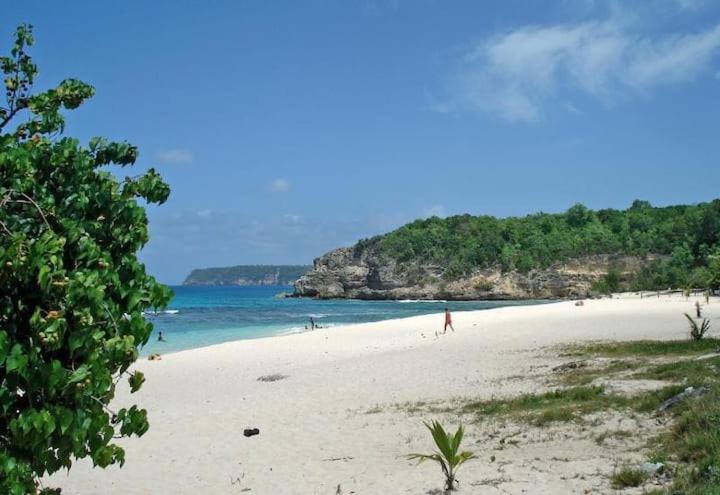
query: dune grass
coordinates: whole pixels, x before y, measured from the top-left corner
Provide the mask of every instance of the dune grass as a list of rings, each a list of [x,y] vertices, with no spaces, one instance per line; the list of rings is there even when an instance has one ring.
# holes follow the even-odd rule
[[[583,367],[555,373],[553,378],[566,387],[547,392],[500,399],[461,401],[450,406],[424,402],[405,408],[410,412],[460,413],[474,416],[479,421],[489,418],[504,417],[542,427],[552,423],[581,421],[585,415],[611,410],[645,414],[658,414],[670,419],[668,431],[646,441],[650,449],[647,461],[661,462],[673,473],[671,486],[643,492],[655,495],[681,493],[685,495],[720,494],[720,356],[696,358],[713,352],[720,347],[720,339],[693,341],[648,341],[597,343],[572,347],[572,353],[588,358],[615,358],[604,365]],[[603,386],[589,384],[597,378],[611,378],[620,373],[623,380],[660,380],[672,383],[659,389],[626,395],[611,392]],[[650,476],[636,466],[621,466],[611,475],[613,489],[642,486]],[[702,396],[689,398],[663,413],[657,412],[661,403],[690,387],[707,387],[709,391]],[[610,438],[630,438],[633,431],[619,430],[602,433],[593,438],[600,445]]]
[[[673,470],[673,485],[648,493],[662,494],[681,493],[688,495],[720,493],[720,356],[701,359],[695,358],[713,352],[720,347],[720,339],[706,339],[699,341],[645,341],[610,343],[596,343],[572,348],[573,354],[591,358],[619,358],[605,366],[582,368],[561,372],[559,379],[561,383],[574,386],[540,394],[527,394],[508,399],[468,402],[461,411],[479,416],[507,415],[527,421],[537,426],[543,426],[549,423],[581,420],[583,415],[610,409],[649,413],[657,411],[660,404],[690,386],[706,386],[710,391],[704,395],[687,399],[666,412],[672,419],[669,430],[651,441],[655,448],[649,460],[663,462]],[[589,385],[595,379],[623,372],[625,379],[646,379],[667,381],[673,384],[657,390],[643,392],[630,397],[608,392],[604,387]],[[612,473],[611,482],[614,489],[641,486],[648,478],[648,474],[634,466],[623,466]],[[596,440],[599,444],[615,434],[609,433],[597,436]],[[624,432],[617,437],[627,437],[629,432]]]
[[[645,365],[645,360],[625,360],[615,359],[605,365],[601,366],[592,366],[559,372],[554,377],[556,383],[567,386],[581,386],[588,385],[597,379],[624,372],[635,370]]]
[[[505,416],[528,422],[537,426],[541,426],[554,422],[564,422],[582,419],[585,415],[608,410],[626,410],[643,413],[651,412],[667,399],[684,390],[685,385],[672,385],[656,390],[648,391],[632,396],[628,396],[609,392],[602,386],[582,386],[566,388],[540,394],[525,394],[511,399],[499,399],[468,402],[460,409],[463,413],[476,415],[478,419],[491,416]]]
[[[611,484],[614,489],[622,489],[630,487],[636,487],[642,485],[647,480],[648,476],[643,470],[629,466],[624,466],[613,473],[611,477]]]
[[[585,357],[593,356],[614,357],[625,357],[683,355],[695,355],[713,352],[720,347],[720,339],[714,338],[705,338],[699,341],[691,340],[678,340],[662,341],[644,340],[621,342],[600,342],[585,344],[575,344],[561,347],[563,355]]]
[[[632,375],[633,378],[644,379],[665,380],[686,383],[694,386],[698,386],[710,381],[714,381],[718,372],[720,365],[720,356],[711,358],[699,360],[693,359],[681,360],[648,367],[648,368]]]
[[[667,412],[672,418],[670,429],[653,440],[654,450],[649,460],[671,464],[673,472],[673,481],[671,486],[648,492],[655,495],[678,493],[685,495],[702,495],[720,493],[720,356],[703,359],[694,359],[699,355],[711,353],[720,347],[720,339],[704,339],[699,341],[648,341],[609,343],[597,343],[584,346],[575,346],[574,350],[584,356],[621,357],[674,357],[673,361],[654,365],[648,364],[644,369],[632,374],[630,378],[641,379],[668,380],[677,384],[655,391],[641,394],[634,399],[633,409],[640,411],[652,411],[664,400],[689,387],[706,386],[710,391],[702,396],[685,400]],[[641,485],[648,476],[633,467],[624,467],[614,472],[611,481],[614,489]]]

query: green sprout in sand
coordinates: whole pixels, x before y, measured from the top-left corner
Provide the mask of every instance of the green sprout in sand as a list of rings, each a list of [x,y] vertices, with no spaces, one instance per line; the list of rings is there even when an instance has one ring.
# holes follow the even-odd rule
[[[699,324],[688,314],[686,313],[684,314],[687,319],[689,323],[690,329],[689,333],[692,340],[697,341],[702,340],[705,335],[710,328],[710,321],[707,319],[703,319]]]
[[[455,489],[457,471],[463,463],[475,457],[473,453],[469,451],[458,452],[464,435],[464,429],[461,424],[454,435],[447,433],[438,421],[433,420],[431,424],[426,422],[424,423],[431,433],[438,450],[432,454],[410,454],[407,459],[423,462],[427,460],[435,461],[440,465],[445,477],[445,492],[448,493]]]

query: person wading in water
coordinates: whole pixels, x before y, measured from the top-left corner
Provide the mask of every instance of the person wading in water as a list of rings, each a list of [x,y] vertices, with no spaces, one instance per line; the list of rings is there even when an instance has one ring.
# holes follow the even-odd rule
[[[450,329],[454,332],[454,329],[452,323],[452,317],[450,312],[448,308],[445,308],[445,320],[443,334],[445,334],[449,325]]]

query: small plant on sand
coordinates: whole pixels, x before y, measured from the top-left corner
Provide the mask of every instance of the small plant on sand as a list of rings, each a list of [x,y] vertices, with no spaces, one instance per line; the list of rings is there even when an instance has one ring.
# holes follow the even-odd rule
[[[425,423],[425,425],[430,431],[438,450],[432,454],[409,454],[408,459],[413,460],[417,459],[420,463],[427,460],[435,461],[440,465],[445,477],[445,492],[448,493],[455,489],[457,471],[463,463],[475,457],[473,453],[469,451],[458,452],[464,435],[464,429],[461,424],[454,435],[447,433],[438,421],[432,421],[432,423]]]
[[[702,340],[704,336],[710,328],[710,322],[708,319],[704,319],[699,323],[689,315],[685,312],[685,316],[689,322],[690,329],[689,333],[692,340],[697,341]]]
[[[625,466],[613,473],[611,480],[612,487],[615,489],[622,489],[630,487],[637,487],[644,483],[649,476],[641,469]]]

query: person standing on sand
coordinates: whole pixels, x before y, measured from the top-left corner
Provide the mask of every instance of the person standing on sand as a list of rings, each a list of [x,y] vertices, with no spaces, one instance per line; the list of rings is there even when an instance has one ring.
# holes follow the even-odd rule
[[[309,318],[310,322],[310,329],[313,330],[315,329],[316,325],[314,320],[313,317],[311,317]]]
[[[450,312],[448,308],[445,308],[445,320],[443,334],[445,334],[449,325],[450,329],[454,332],[454,329],[452,323],[452,317]]]

